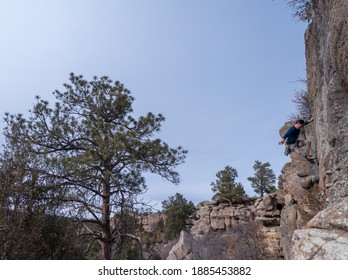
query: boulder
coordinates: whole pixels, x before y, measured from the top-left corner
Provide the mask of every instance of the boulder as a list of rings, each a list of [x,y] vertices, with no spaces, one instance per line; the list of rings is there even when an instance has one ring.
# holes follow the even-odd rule
[[[193,241],[191,235],[184,231],[181,231],[179,240],[174,246],[169,253],[167,260],[191,260],[192,258],[192,245]]]

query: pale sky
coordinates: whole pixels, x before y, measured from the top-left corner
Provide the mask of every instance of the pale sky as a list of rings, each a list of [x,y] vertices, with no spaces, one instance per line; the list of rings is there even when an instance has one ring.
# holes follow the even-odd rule
[[[166,117],[162,130],[157,136],[173,147],[180,145],[189,151],[185,164],[178,167],[182,180],[181,185],[175,186],[154,175],[146,176],[149,189],[144,198],[159,205],[177,192],[195,203],[205,200],[211,200],[212,194],[210,183],[216,180],[216,173],[228,165],[237,169],[239,175],[237,181],[242,183],[248,195],[254,195],[247,177],[254,175],[253,167],[255,160],[269,162],[277,177],[288,158],[283,155],[283,147],[277,144],[280,139],[278,131],[295,109],[292,99],[296,91],[305,87],[297,80],[305,78],[304,32],[308,24],[295,20],[285,0],[68,0],[0,0],[0,116],[6,112],[26,114],[32,107],[36,95],[53,102],[53,90],[62,89],[62,84],[68,82],[69,73],[81,74],[87,79],[97,76],[107,75],[113,80],[120,80],[135,96],[134,111],[136,115],[143,115],[148,112],[161,113]],[[0,127],[5,127],[2,121]]]

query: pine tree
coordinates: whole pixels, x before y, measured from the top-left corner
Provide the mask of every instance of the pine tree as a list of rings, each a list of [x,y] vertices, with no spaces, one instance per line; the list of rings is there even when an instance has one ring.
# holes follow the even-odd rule
[[[187,220],[193,213],[195,209],[194,205],[192,201],[188,201],[184,198],[182,194],[176,193],[176,195],[169,197],[169,199],[162,202],[162,206],[165,214],[166,214],[165,229],[165,239],[170,240],[178,236],[181,231],[186,229]]]
[[[100,78],[95,77],[90,81],[85,80],[83,76],[70,73],[70,83],[64,84],[64,91],[55,91],[54,94],[57,101],[52,107],[48,102],[38,97],[28,121],[21,116],[11,116],[7,118],[8,126],[18,123],[23,131],[23,135],[30,143],[32,152],[43,157],[43,164],[37,167],[42,169],[53,188],[61,190],[59,199],[65,202],[67,211],[86,225],[87,234],[102,245],[103,259],[111,259],[115,254],[115,240],[122,236],[126,236],[124,232],[117,231],[118,227],[112,224],[112,216],[121,212],[131,212],[139,194],[145,192],[147,188],[142,173],[147,172],[154,173],[175,184],[180,182],[179,174],[174,169],[184,161],[187,152],[181,147],[171,148],[163,141],[153,136],[160,131],[161,125],[165,118],[160,114],[156,115],[152,113],[134,119],[132,105],[134,98],[129,91],[118,81],[114,82],[106,76]]]
[[[60,201],[51,199],[57,197],[58,193],[48,187],[49,182],[46,177],[38,168],[42,163],[41,159],[30,152],[30,145],[26,138],[21,136],[21,123],[16,123],[12,126],[6,127],[4,131],[5,143],[0,155],[0,259],[84,259],[83,250],[84,246],[78,242],[77,234],[79,227],[74,220],[66,217]],[[6,114],[5,121],[8,121],[9,114]]]
[[[212,199],[221,202],[227,202],[231,204],[236,203],[240,201],[245,197],[245,193],[244,188],[242,184],[236,181],[238,174],[236,169],[230,166],[226,166],[224,170],[218,172],[216,175],[218,179],[214,182],[211,183],[213,193],[215,193]]]
[[[263,197],[265,193],[271,193],[273,192],[277,189],[274,185],[276,178],[276,177],[273,171],[270,167],[270,163],[269,162],[263,163],[259,161],[255,161],[253,168],[255,172],[255,176],[254,177],[250,177],[246,178],[251,182],[252,189],[253,188],[256,193]]]

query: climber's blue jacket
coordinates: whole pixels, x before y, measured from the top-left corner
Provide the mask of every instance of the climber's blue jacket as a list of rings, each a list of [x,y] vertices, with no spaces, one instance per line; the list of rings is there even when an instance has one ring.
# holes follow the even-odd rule
[[[301,129],[298,129],[294,126],[293,126],[289,128],[282,138],[285,139],[287,144],[295,144],[299,136]],[[304,122],[304,126],[308,124],[308,122]]]

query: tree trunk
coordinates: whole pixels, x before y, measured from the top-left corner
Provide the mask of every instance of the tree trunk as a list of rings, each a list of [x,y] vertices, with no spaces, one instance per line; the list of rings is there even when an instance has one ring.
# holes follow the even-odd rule
[[[103,244],[102,248],[103,252],[103,259],[106,260],[111,260],[112,254],[112,243],[106,239],[108,238],[106,236],[105,239],[102,244]]]
[[[110,213],[110,189],[109,187],[105,187],[103,192],[102,207],[102,221],[103,225],[102,234],[102,244],[103,258],[106,260],[110,260],[112,256],[112,247],[111,234]]]

